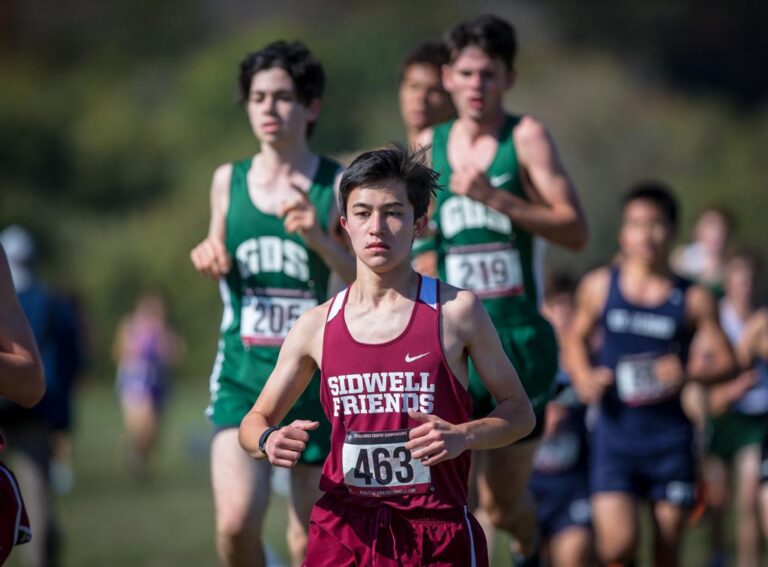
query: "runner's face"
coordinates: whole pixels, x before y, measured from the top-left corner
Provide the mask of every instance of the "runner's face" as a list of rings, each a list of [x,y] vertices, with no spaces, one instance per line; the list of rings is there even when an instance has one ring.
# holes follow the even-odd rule
[[[426,215],[414,223],[414,210],[408,199],[405,184],[397,181],[390,182],[384,181],[381,187],[373,188],[356,188],[350,192],[347,202],[346,216],[341,219],[342,224],[349,235],[353,250],[357,258],[375,271],[385,272],[404,263],[409,264],[412,241],[423,230],[427,220]]]
[[[623,256],[650,264],[655,264],[666,260],[675,233],[660,208],[652,202],[645,200],[636,200],[628,203],[625,207],[623,213],[623,222],[620,232],[619,242]]]
[[[301,103],[297,98],[292,77],[282,68],[271,68],[254,74],[252,81],[246,108],[251,127],[256,137],[262,142],[272,144],[289,142],[300,142],[305,139],[307,125],[316,119],[319,109],[319,101],[313,101],[308,107]]]
[[[453,107],[448,93],[443,89],[439,70],[431,65],[415,64],[406,68],[399,90],[399,100],[402,119],[408,131],[415,130],[419,132],[431,126],[449,120],[453,114]]]
[[[504,92],[510,88],[514,81],[514,72],[509,70],[500,58],[492,58],[480,48],[475,46],[469,46],[463,50],[452,64],[444,67],[443,76],[443,83],[446,89],[451,95],[457,111],[460,117],[480,121],[498,114],[502,106]]]
[[[726,297],[737,302],[748,301],[752,298],[754,278],[753,270],[750,264],[746,261],[739,258],[731,260],[726,266],[725,273],[725,289]]]

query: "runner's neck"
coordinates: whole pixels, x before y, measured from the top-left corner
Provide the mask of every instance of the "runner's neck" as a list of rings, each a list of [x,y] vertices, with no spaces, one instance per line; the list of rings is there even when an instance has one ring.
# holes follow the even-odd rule
[[[401,296],[414,297],[419,285],[419,276],[411,267],[409,262],[385,273],[377,273],[358,262],[357,278],[350,290],[350,299],[355,303],[369,304],[375,307]]]
[[[489,135],[494,137],[498,136],[506,119],[506,115],[503,108],[499,107],[493,115],[479,121],[466,117],[459,117],[456,121],[456,125],[459,129],[461,135],[466,137],[472,142],[476,141],[480,137]]]
[[[265,173],[270,173],[276,176],[288,176],[295,172],[299,172],[309,177],[316,167],[318,156],[311,151],[305,141],[300,144],[278,146],[262,143],[260,151],[255,157],[255,165]]]
[[[668,266],[668,260],[665,258],[654,263],[650,263],[639,260],[625,259],[620,262],[619,267],[623,274],[628,278],[634,280],[641,280],[659,277],[669,279],[673,275]]]

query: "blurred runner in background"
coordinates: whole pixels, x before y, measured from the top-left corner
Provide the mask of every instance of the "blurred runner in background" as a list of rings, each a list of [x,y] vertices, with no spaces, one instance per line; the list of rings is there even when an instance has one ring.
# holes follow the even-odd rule
[[[170,381],[172,368],[178,364],[184,353],[184,342],[168,322],[164,300],[158,293],[143,293],[137,298],[134,310],[120,322],[113,346],[113,353],[117,366],[117,389],[123,416],[124,429],[128,444],[128,470],[137,478],[146,478],[149,473],[150,454],[157,442],[162,409],[166,404],[171,386]]]
[[[682,409],[680,391],[685,382],[714,383],[732,378],[737,368],[727,337],[719,326],[716,301],[708,290],[672,274],[669,268],[669,252],[677,230],[678,204],[668,188],[661,183],[649,182],[636,185],[624,196],[619,240],[620,256],[612,265],[589,272],[578,288],[576,309],[566,350],[566,365],[583,401],[600,405],[592,436],[590,471],[593,522],[600,559],[609,563],[634,561],[639,538],[639,502],[650,501],[654,531],[654,565],[678,565],[679,548],[688,512],[695,502],[696,464],[693,443],[693,426]],[[711,355],[707,364],[688,363],[689,350],[694,337],[707,341]],[[589,345],[596,328],[602,335],[597,364],[592,363]]]

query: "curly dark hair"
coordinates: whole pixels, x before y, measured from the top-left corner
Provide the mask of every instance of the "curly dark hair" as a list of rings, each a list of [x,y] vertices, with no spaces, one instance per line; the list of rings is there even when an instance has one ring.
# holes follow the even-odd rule
[[[237,83],[239,104],[245,105],[249,96],[252,79],[256,73],[273,68],[281,68],[290,76],[293,82],[297,98],[305,106],[310,104],[313,100],[322,98],[325,84],[325,75],[322,65],[312,54],[304,44],[298,41],[288,42],[281,40],[269,44],[261,50],[247,54],[240,63]],[[315,125],[313,121],[308,127],[307,135],[311,134]]]

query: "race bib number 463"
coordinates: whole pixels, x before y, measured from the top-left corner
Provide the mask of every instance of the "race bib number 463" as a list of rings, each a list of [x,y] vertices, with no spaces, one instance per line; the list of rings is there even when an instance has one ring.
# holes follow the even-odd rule
[[[654,374],[655,357],[639,357],[622,359],[617,364],[615,373],[617,389],[619,397],[625,404],[633,406],[653,404],[673,397],[677,392],[677,388],[668,386],[659,381]]]
[[[452,248],[445,257],[446,279],[449,284],[461,288],[471,290],[481,297],[495,297],[521,295],[524,291],[523,279],[519,252],[507,243],[501,245],[497,244],[465,246]]]
[[[412,459],[410,452],[405,446],[409,439],[407,430],[376,432],[348,432],[343,446],[342,465],[346,484],[350,493],[363,496],[382,497],[397,495],[409,495],[425,493],[429,488],[431,477],[430,469],[417,460]]]
[[[243,296],[241,314],[241,339],[243,344],[251,346],[257,345],[280,346],[293,325],[304,312],[318,305],[318,301],[314,295],[303,290],[287,290],[255,290]]]

